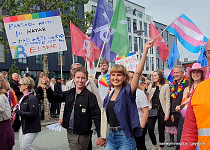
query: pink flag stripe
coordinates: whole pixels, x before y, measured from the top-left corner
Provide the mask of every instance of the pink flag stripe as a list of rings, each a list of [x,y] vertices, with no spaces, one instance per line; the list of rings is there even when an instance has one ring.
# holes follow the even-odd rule
[[[173,22],[175,23],[173,24],[175,24],[180,27],[184,32],[185,30],[185,34],[189,35],[195,39],[199,41],[203,41],[204,37],[203,34],[200,34],[192,30],[192,29],[185,26],[177,20]]]
[[[186,41],[192,45],[196,47],[202,45],[204,45],[204,42],[200,40],[197,40],[193,38],[189,35],[186,34],[185,31],[183,31],[180,27],[173,23],[170,25],[170,26],[175,29],[176,29],[176,30],[181,37]]]
[[[176,19],[183,25],[191,29],[199,34],[203,35],[203,34],[196,25],[183,18],[180,17]]]

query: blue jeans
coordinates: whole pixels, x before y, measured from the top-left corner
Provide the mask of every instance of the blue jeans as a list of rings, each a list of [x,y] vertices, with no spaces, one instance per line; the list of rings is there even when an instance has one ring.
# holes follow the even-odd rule
[[[124,132],[122,131],[112,132],[110,131],[108,135],[108,142],[105,148],[105,150],[136,150],[136,144],[134,138],[134,137],[127,139]]]

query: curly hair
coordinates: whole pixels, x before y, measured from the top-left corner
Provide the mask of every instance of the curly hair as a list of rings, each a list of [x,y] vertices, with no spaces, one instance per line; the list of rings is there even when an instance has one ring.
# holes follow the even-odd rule
[[[110,74],[110,78],[111,78],[111,74],[114,73],[120,73],[124,76],[126,77],[125,81],[123,81],[122,86],[124,87],[128,85],[129,83],[129,77],[128,72],[124,66],[119,64],[115,64],[111,69]],[[110,79],[110,84],[112,88],[113,86],[111,82],[111,80]]]

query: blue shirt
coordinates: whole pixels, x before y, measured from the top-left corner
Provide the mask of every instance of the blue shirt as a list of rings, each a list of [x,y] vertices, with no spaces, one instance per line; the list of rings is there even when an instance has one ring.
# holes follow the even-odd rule
[[[135,92],[132,96],[130,92],[131,88],[129,83],[129,85],[125,87],[122,87],[114,103],[114,109],[117,119],[127,138],[130,138],[134,136],[137,137],[141,136],[141,130],[140,123],[139,119],[138,112],[135,100],[136,98],[136,94]],[[103,106],[105,109],[107,114],[107,107],[110,100],[114,92],[112,92],[112,93],[109,97],[109,94],[105,97],[104,102],[104,106]]]

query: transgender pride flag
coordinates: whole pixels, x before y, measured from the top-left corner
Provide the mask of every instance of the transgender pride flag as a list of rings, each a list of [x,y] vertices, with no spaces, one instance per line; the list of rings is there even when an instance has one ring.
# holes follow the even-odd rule
[[[204,44],[205,44],[204,40],[204,36],[202,32],[199,29],[186,15],[183,14],[176,19],[176,20],[171,23],[167,29],[167,31],[168,31],[175,35],[181,44],[189,51],[193,53],[198,53],[201,49]]]

